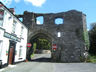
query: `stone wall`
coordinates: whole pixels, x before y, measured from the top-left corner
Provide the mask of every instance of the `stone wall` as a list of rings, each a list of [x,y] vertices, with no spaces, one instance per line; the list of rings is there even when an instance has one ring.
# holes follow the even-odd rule
[[[23,17],[23,23],[28,27],[29,31],[28,38],[28,43],[32,37],[37,34],[40,33],[46,34],[51,40],[53,45],[54,43],[57,44],[57,49],[56,51],[52,51],[52,58],[54,61],[67,62],[80,62],[80,60],[84,57],[83,53],[85,52],[85,43],[83,33],[86,28],[86,15],[81,12],[74,10],[70,10],[70,11],[58,13],[50,13],[46,14],[38,13],[34,13],[25,11],[23,15],[19,17]],[[36,24],[36,18],[40,16],[43,16],[44,20],[43,24],[40,25]],[[61,24],[55,24],[55,19],[56,19],[59,18],[63,19],[63,23]],[[61,33],[61,37],[57,37],[57,33],[59,32]]]

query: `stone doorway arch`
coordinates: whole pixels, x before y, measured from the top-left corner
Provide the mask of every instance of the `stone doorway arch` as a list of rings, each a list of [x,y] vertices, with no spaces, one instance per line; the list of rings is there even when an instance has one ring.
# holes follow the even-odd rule
[[[52,44],[54,43],[55,39],[51,34],[46,31],[42,30],[37,30],[39,31],[35,31],[33,34],[32,32],[28,38],[29,39],[28,42],[32,44],[32,46],[31,47],[27,49],[27,58],[30,62],[31,58],[32,57],[30,57],[33,52],[33,47],[33,43],[37,42],[37,40],[38,38],[45,39],[49,42],[47,43],[50,43],[50,48],[49,48],[51,52],[51,58],[53,56],[52,53]],[[38,46],[38,43],[37,44]],[[38,48],[38,47],[37,46],[37,48]]]

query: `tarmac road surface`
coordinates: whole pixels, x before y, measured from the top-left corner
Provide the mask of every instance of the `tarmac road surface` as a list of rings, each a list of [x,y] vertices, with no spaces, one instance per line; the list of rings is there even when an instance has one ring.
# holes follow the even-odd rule
[[[8,67],[1,69],[0,68],[0,72],[96,72],[96,63],[54,63],[50,62],[50,60],[51,59],[47,58],[47,56],[50,57],[50,55],[46,54],[42,54],[39,56],[40,55],[35,55],[35,58],[33,58],[33,61],[29,62],[24,62],[17,64],[13,65],[9,65]],[[46,60],[48,59],[48,61]],[[43,61],[40,61],[41,60]]]

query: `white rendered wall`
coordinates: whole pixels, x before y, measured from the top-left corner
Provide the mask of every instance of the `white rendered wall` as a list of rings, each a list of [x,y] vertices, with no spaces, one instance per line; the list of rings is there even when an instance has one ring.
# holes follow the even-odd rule
[[[2,58],[2,64],[3,64],[7,63],[8,57],[8,55],[6,55],[6,51],[10,50],[9,49],[9,39],[5,38],[3,38],[3,42],[2,53],[1,60]]]
[[[22,61],[26,59],[26,50],[27,46],[26,48],[27,40],[27,28],[15,17],[6,9],[5,9],[4,13],[4,17],[3,20],[4,18],[3,23],[2,29],[3,27],[5,30],[5,32],[7,32],[11,34],[12,33],[13,21],[14,19],[16,21],[16,25],[15,34],[16,34],[18,38],[20,38],[21,32],[21,28],[23,25],[24,29],[23,34],[20,42],[16,41],[17,42],[16,45],[15,51],[17,51],[17,54],[15,56],[15,61],[14,59],[15,62]],[[3,43],[2,48],[2,53],[0,58],[2,59],[2,63],[5,64],[7,63],[8,59],[8,55],[6,55],[6,51],[9,51],[9,47],[10,43],[9,41],[10,39],[3,36],[4,32],[4,30],[0,35],[0,41],[2,38]],[[19,57],[19,50],[21,45],[22,47],[22,55],[23,56]],[[21,58],[23,59],[18,59]]]
[[[22,61],[26,59],[26,51],[27,45],[26,47],[27,43],[27,30],[24,26],[23,36],[22,34],[21,42],[18,42],[16,45],[17,56],[16,54],[15,56],[15,62]],[[19,50],[21,45],[22,47],[22,54],[21,52],[22,56],[20,58],[19,56]],[[19,35],[22,33],[20,32],[18,33],[21,33],[17,35]],[[21,24],[21,26],[22,26],[22,25]],[[20,27],[20,26],[19,25],[19,27]],[[21,29],[20,30],[21,32]],[[23,59],[20,59],[21,58]]]
[[[3,42],[3,38],[4,30],[0,29],[0,60],[2,60],[1,56],[2,58],[2,52]]]
[[[4,30],[1,30],[0,28],[0,40],[2,40],[2,45],[0,49],[1,49],[1,51],[0,55],[1,53],[0,58],[2,60],[2,64],[3,64],[7,63],[8,55],[6,55],[6,51],[8,51],[9,47],[9,39],[4,37],[3,34],[4,36]]]
[[[3,24],[3,28],[4,28],[6,32],[11,33],[12,31],[13,18],[12,13],[11,15],[8,11],[4,11],[4,18],[3,22],[4,20]],[[11,17],[11,18],[10,19],[10,17]]]

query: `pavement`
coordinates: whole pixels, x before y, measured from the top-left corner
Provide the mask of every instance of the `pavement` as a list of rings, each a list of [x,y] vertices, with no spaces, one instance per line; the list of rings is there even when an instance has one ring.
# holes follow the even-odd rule
[[[48,60],[47,62],[47,59],[49,59],[45,56],[49,56],[51,55],[41,54],[43,55],[38,56],[40,55],[36,55],[36,58],[33,58],[33,61],[28,62],[24,62],[14,65],[9,65],[8,67],[1,69],[0,68],[0,72],[96,72],[96,63],[53,63]],[[41,61],[38,60],[42,60],[43,57],[44,61],[46,58],[46,61],[45,62]],[[35,59],[38,58],[40,59]],[[39,58],[40,57],[42,58]]]

